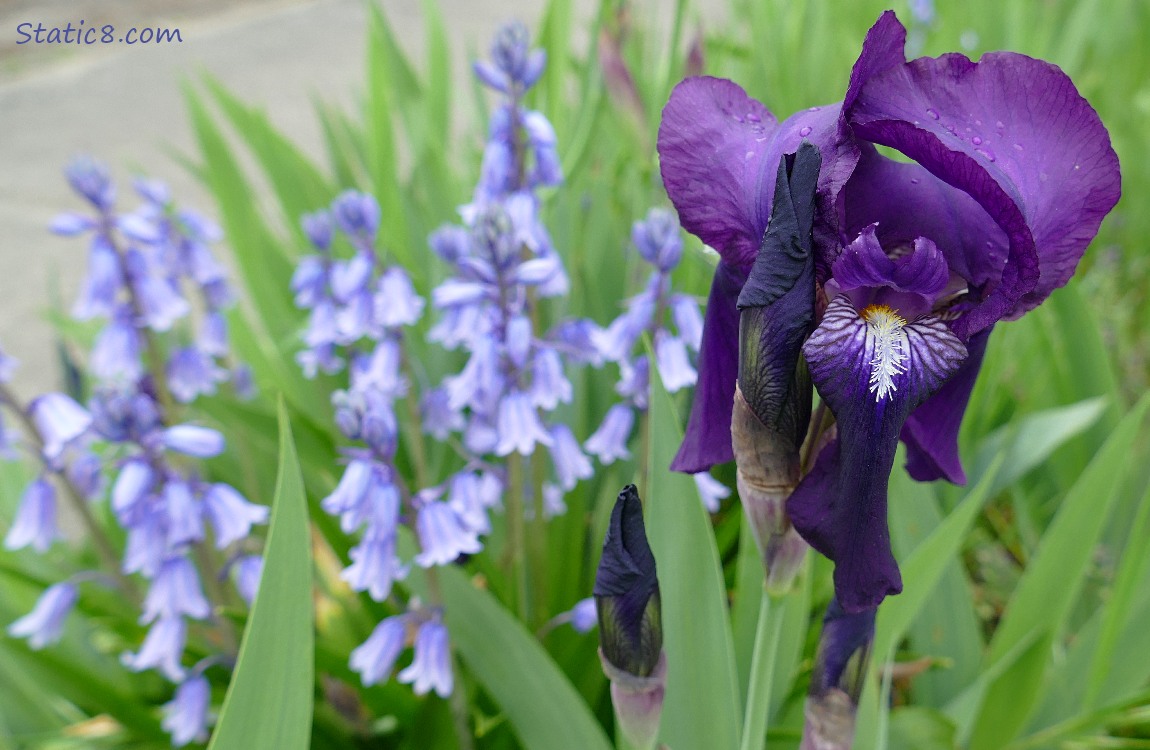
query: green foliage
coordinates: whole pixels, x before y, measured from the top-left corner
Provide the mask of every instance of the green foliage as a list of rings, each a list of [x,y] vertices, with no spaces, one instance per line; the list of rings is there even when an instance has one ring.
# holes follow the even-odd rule
[[[237,663],[210,746],[211,750],[287,750],[310,747],[310,727],[312,722],[314,665],[314,629],[311,592],[312,558],[304,486],[287,410],[281,400],[279,411],[280,457],[278,475],[260,585],[240,647]]]

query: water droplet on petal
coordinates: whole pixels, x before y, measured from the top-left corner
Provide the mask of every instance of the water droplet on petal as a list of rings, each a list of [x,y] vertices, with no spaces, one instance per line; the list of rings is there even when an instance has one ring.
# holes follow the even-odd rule
[[[746,116],[747,121],[755,123],[761,122],[761,118],[757,114],[753,113],[748,113]]]
[[[996,128],[1001,130],[1005,128],[1005,124],[1001,121],[997,121],[996,124]]]
[[[997,159],[994,154],[989,148],[977,148],[978,153],[982,154],[988,161],[993,162]]]
[[[981,145],[983,141],[982,140],[979,136],[973,136],[971,140],[971,141],[973,145],[977,146]]]
[[[918,185],[920,181],[919,178],[911,178],[910,181],[911,185],[912,184]]]
[[[932,108],[927,109],[927,113],[932,119],[937,120],[939,119],[939,113]]]
[[[808,126],[804,126],[804,127],[800,129],[799,134],[801,137],[805,137],[812,132],[812,128]]]
[[[807,109],[809,110],[807,111],[814,112],[818,111],[822,108],[819,106],[814,106]]]
[[[1023,151],[1023,147],[1021,144],[1015,143],[1014,145],[1013,143],[1013,148],[1018,151]]]

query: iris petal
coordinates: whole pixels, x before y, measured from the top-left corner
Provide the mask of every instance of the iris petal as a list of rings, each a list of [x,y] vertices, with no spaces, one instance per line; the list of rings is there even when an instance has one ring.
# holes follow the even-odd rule
[[[844,295],[832,300],[822,322],[803,347],[811,377],[824,401],[836,416],[839,439],[823,450],[811,471],[788,500],[787,510],[794,525],[810,544],[835,562],[835,594],[848,613],[875,606],[887,595],[901,591],[901,577],[891,551],[887,523],[887,484],[900,431],[910,412],[942,386],[967,356],[966,348],[941,320],[929,316],[907,324],[889,308],[869,307],[858,313]]]
[[[1121,194],[1118,164],[1105,127],[1065,74],[1054,65],[1014,53],[987,53],[977,64],[958,54],[919,59],[884,71],[865,82],[847,116],[857,137],[900,150],[945,182],[969,194],[1005,232],[1010,244],[1000,283],[988,292],[981,304],[955,323],[956,332],[964,339],[1004,317],[1016,317],[1038,305],[1054,289],[1065,284],[1103,219]]]
[[[694,474],[708,469],[713,465],[732,461],[734,457],[731,440],[730,426],[738,367],[739,314],[736,306],[737,297],[747,277],[738,268],[723,261],[717,266],[706,310],[699,359],[698,379],[691,410],[683,441],[670,469]]]

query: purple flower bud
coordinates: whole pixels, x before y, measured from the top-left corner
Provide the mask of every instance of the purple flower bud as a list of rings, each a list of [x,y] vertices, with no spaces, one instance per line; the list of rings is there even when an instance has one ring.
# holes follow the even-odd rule
[[[456,264],[460,259],[470,255],[470,233],[463,227],[452,225],[444,225],[433,232],[429,238],[428,242],[434,252],[447,263]]]
[[[316,306],[319,302],[327,297],[328,289],[328,272],[323,259],[317,256],[305,256],[300,261],[293,274],[290,287],[295,295],[295,304],[300,308],[310,309]]]
[[[183,618],[162,618],[151,626],[139,652],[135,654],[128,653],[122,654],[121,661],[126,667],[137,672],[152,668],[160,669],[170,681],[176,682],[183,678],[184,671],[180,664],[186,637],[186,626]]]
[[[134,322],[133,316],[130,310],[121,306],[115,312],[111,322],[98,336],[93,347],[89,362],[91,371],[98,379],[106,381],[121,380],[134,383],[143,373],[140,356],[143,342]]]
[[[548,520],[562,515],[567,512],[567,508],[564,498],[565,493],[563,489],[554,483],[544,482],[541,489],[543,517]]]
[[[598,368],[604,361],[595,341],[602,334],[604,330],[593,321],[584,318],[563,321],[553,329],[553,338],[563,345],[563,350],[571,361],[578,364],[589,364]]]
[[[181,403],[188,403],[194,400],[200,395],[210,395],[216,392],[217,383],[226,381],[228,372],[216,365],[212,357],[206,352],[194,346],[176,349],[167,365],[168,384],[173,396]]]
[[[573,629],[580,633],[588,633],[598,625],[598,616],[594,597],[588,597],[581,600],[566,614]]]
[[[110,316],[115,306],[118,292],[123,282],[120,260],[115,251],[102,236],[97,235],[92,241],[89,250],[87,274],[84,278],[80,295],[72,310],[73,316],[80,320],[87,320],[97,316]]]
[[[168,541],[167,516],[164,506],[154,497],[133,509],[127,529],[128,533],[122,568],[124,573],[133,573],[138,572],[149,578],[155,576],[168,553]]]
[[[137,242],[145,244],[155,244],[164,240],[164,220],[150,211],[141,210],[136,212],[119,216],[115,221],[115,227],[126,237]]]
[[[96,220],[90,217],[73,213],[62,213],[53,218],[48,229],[55,234],[62,236],[74,236],[96,228],[98,224]]]
[[[112,488],[112,507],[122,524],[127,525],[135,507],[151,490],[154,479],[154,473],[148,462],[142,459],[131,459],[124,464]]]
[[[101,211],[105,211],[111,208],[115,198],[115,189],[111,182],[107,169],[105,165],[86,156],[77,158],[68,165],[65,170],[65,175],[69,183],[74,190]]]
[[[357,236],[370,241],[375,235],[379,227],[380,215],[379,205],[373,196],[352,190],[348,190],[338,196],[332,203],[331,211],[335,224],[345,233],[352,236]]]
[[[173,699],[162,706],[164,715],[161,724],[162,728],[170,734],[173,746],[181,747],[192,742],[204,742],[207,738],[208,711],[210,704],[210,683],[201,675],[197,674],[188,678],[178,686]]]
[[[650,210],[645,220],[634,224],[632,231],[632,240],[641,256],[663,273],[671,271],[681,260],[683,245],[677,217],[674,213],[665,209],[656,208]]]
[[[537,52],[533,54],[530,48],[530,35],[525,25],[518,21],[513,21],[503,26],[496,32],[490,52],[493,65],[506,79],[508,83],[519,86],[521,91],[530,87],[541,73],[545,60]]]
[[[310,242],[319,250],[326,251],[330,246],[333,235],[332,218],[330,213],[325,209],[301,216],[301,225],[305,234]]]
[[[730,494],[730,488],[715,479],[708,473],[704,471],[693,475],[702,503],[709,513],[715,513],[719,510],[721,500],[727,498]]]
[[[253,399],[257,392],[251,368],[246,365],[241,364],[234,367],[231,373],[231,379],[232,387],[237,398],[243,401],[247,401]]]
[[[624,359],[619,362],[620,370],[620,378],[615,387],[616,392],[621,396],[630,400],[635,407],[641,410],[647,409],[650,389],[649,384],[650,361],[648,357],[643,355],[630,362]]]
[[[237,559],[234,564],[236,588],[246,603],[251,606],[256,598],[263,567],[263,558],[258,555],[246,555]]]
[[[390,328],[408,325],[412,325],[418,321],[424,308],[424,300],[418,296],[410,279],[404,269],[394,265],[382,274],[374,300],[375,323]]]
[[[634,413],[626,404],[617,404],[611,407],[599,428],[587,440],[584,444],[585,449],[590,453],[597,456],[602,464],[608,465],[619,459],[630,459],[630,453],[626,446],[634,423]]]
[[[206,354],[218,357],[226,356],[229,351],[227,324],[225,317],[217,310],[206,314],[203,319],[197,340],[197,347]]]
[[[131,281],[143,320],[147,326],[156,331],[163,332],[169,330],[176,320],[188,314],[190,307],[178,289],[152,269],[140,251],[131,248],[125,252],[124,261],[128,276]]]
[[[465,424],[461,411],[451,408],[445,389],[441,387],[427,391],[421,402],[421,417],[424,431],[439,440],[445,440],[449,434],[462,430]]]
[[[370,281],[375,265],[375,260],[373,256],[367,253],[359,252],[349,262],[338,261],[332,264],[330,279],[332,293],[337,301],[347,303],[353,296],[366,289]]]
[[[670,299],[672,317],[680,338],[684,341],[689,348],[698,352],[701,345],[703,326],[703,321],[697,301],[691,296],[679,294],[673,294]]]
[[[452,508],[446,503],[428,500],[419,507],[416,523],[416,528],[422,550],[415,558],[415,562],[424,568],[451,563],[462,554],[474,554],[482,549],[477,533],[466,526]]]
[[[68,396],[60,393],[49,393],[34,399],[29,406],[29,413],[43,443],[43,454],[47,460],[54,461],[61,455],[67,445],[87,431],[92,424],[92,418],[90,413]]]
[[[658,330],[655,336],[655,354],[660,376],[667,391],[672,394],[683,388],[694,385],[697,379],[697,373],[690,363],[684,342],[680,339],[671,335],[664,330]]]
[[[413,684],[413,690],[418,695],[422,695],[433,689],[442,698],[450,697],[453,687],[453,675],[450,649],[446,626],[437,618],[422,623],[417,634],[414,646],[414,659],[411,665],[397,675],[398,682]]]
[[[100,492],[102,488],[102,462],[99,456],[91,452],[84,452],[69,463],[66,469],[68,480],[81,496],[90,500],[95,498]]]
[[[267,523],[270,510],[265,506],[255,504],[248,501],[230,485],[219,483],[210,486],[203,496],[204,509],[214,530],[217,548],[222,549],[232,543],[249,535],[252,525]]]
[[[163,444],[168,449],[198,458],[209,458],[221,454],[225,447],[225,440],[222,434],[213,429],[194,425],[174,425],[163,431]]]
[[[195,619],[206,619],[210,613],[210,606],[203,593],[196,567],[185,557],[180,556],[167,559],[162,563],[156,576],[152,582],[145,600],[140,620],[141,624],[149,623],[159,618],[175,618],[185,615]]]
[[[521,391],[514,390],[507,394],[499,404],[497,431],[500,439],[494,451],[498,455],[507,455],[514,451],[524,456],[531,455],[534,451],[536,443],[548,446],[552,445],[552,438],[546,431],[539,419],[530,395]]]
[[[376,626],[368,640],[351,652],[349,663],[352,670],[359,673],[364,686],[374,685],[389,676],[393,669],[396,661],[406,644],[410,615],[405,614],[386,618]]]
[[[10,624],[6,631],[10,636],[27,638],[30,648],[38,650],[61,639],[66,618],[76,603],[78,593],[75,585],[68,582],[62,582],[49,587],[42,594],[31,612]]]
[[[506,351],[511,364],[518,370],[522,370],[526,364],[531,347],[532,339],[532,327],[530,319],[523,315],[515,315],[508,321],[505,336]]]
[[[170,192],[166,184],[159,180],[140,178],[133,179],[133,186],[136,191],[142,198],[158,207],[166,207],[171,201]]]

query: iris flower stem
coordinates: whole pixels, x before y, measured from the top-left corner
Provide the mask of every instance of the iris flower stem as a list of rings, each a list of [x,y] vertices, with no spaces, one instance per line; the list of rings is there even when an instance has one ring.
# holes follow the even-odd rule
[[[516,592],[517,615],[522,622],[528,623],[530,613],[529,602],[528,579],[525,550],[526,541],[525,510],[523,499],[524,465],[522,456],[513,452],[508,458],[507,464],[508,472],[507,515],[509,536],[508,540],[510,559],[510,574],[513,578]]]
[[[745,709],[741,746],[741,750],[762,750],[765,740],[772,686],[772,680],[783,623],[784,599],[772,597],[764,588],[761,595],[761,602],[752,657],[749,686]]]
[[[140,600],[140,594],[133,580],[122,572],[119,556],[111,542],[93,514],[87,502],[64,472],[56,470],[43,458],[43,438],[27,411],[20,407],[20,403],[7,385],[0,383],[0,403],[6,403],[16,415],[33,441],[36,455],[46,470],[57,475],[64,487],[64,495],[85,526],[101,561],[115,580],[120,589],[137,605]]]
[[[469,710],[468,700],[462,689],[461,672],[458,659],[452,650],[451,667],[453,671],[453,687],[449,699],[449,704],[454,730],[456,734],[460,750],[474,750],[473,734],[470,729],[468,716]],[[442,606],[443,600],[441,588],[436,568],[432,567],[425,570],[428,594],[431,606]]]

